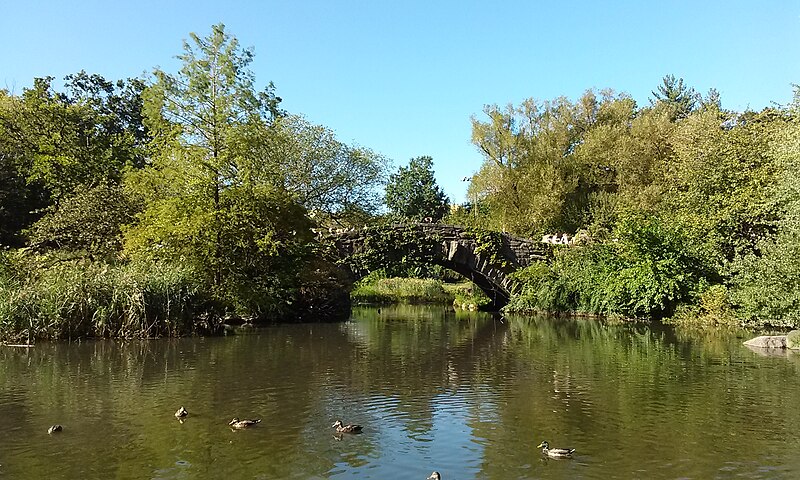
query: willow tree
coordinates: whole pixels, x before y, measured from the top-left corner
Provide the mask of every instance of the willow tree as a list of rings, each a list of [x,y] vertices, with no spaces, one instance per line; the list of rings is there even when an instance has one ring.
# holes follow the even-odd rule
[[[379,192],[386,179],[389,162],[385,157],[367,148],[348,145],[338,140],[332,130],[323,126],[312,124],[299,115],[286,115],[280,117],[271,127],[267,141],[260,142],[258,153],[260,157],[268,160],[269,167],[261,170],[263,174],[280,179],[281,186],[289,192],[307,209],[313,213],[314,219],[318,224],[360,225],[377,214],[382,202]]]
[[[472,140],[484,156],[484,163],[478,174],[474,176],[470,191],[487,203],[498,224],[493,227],[528,235],[560,229],[574,230],[576,222],[569,211],[582,208],[581,191],[582,165],[577,162],[573,154],[588,129],[597,122],[599,102],[593,92],[589,91],[575,104],[562,97],[552,101],[540,102],[528,98],[518,106],[509,105],[504,108],[489,105],[484,109],[488,122],[472,118]]]
[[[249,67],[253,59],[253,50],[243,49],[221,24],[213,26],[211,34],[204,38],[191,33],[191,41],[184,42],[184,54],[177,56],[183,65],[177,75],[155,70],[155,81],[144,93],[146,122],[154,136],[150,146],[151,162],[147,168],[129,174],[126,185],[146,205],[136,224],[126,233],[126,250],[131,256],[140,255],[192,264],[222,298],[247,313],[271,313],[281,302],[298,267],[296,260],[309,232],[306,211],[263,171],[269,167],[254,153],[280,111],[278,98],[271,83],[261,92],[256,92],[254,75]]]

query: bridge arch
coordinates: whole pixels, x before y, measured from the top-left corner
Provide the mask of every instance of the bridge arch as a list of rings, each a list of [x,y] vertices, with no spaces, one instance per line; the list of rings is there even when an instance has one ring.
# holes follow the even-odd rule
[[[366,275],[370,271],[409,255],[452,270],[469,279],[485,292],[491,300],[491,308],[497,310],[508,304],[514,283],[508,276],[518,269],[547,258],[547,247],[541,243],[511,236],[505,233],[468,229],[460,226],[425,223],[413,224],[393,224],[357,229],[344,229],[323,233],[321,241],[329,245],[339,264],[347,268],[356,280]]]

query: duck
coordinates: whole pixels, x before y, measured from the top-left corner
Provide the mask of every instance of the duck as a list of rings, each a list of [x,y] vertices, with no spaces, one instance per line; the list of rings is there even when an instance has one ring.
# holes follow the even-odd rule
[[[52,425],[48,430],[48,434],[52,434],[56,432],[61,432],[63,429],[61,425],[57,424],[56,425]]]
[[[544,441],[535,448],[542,448],[542,453],[550,457],[555,458],[564,458],[571,457],[575,450],[574,448],[550,448],[548,441]]]
[[[181,405],[180,409],[175,412],[174,416],[179,419],[187,416],[188,415],[188,411],[182,406]]]
[[[344,425],[341,420],[337,420],[332,426],[339,433],[361,433],[363,428],[361,425],[351,424]]]
[[[429,477],[427,477],[427,480],[441,480],[441,476],[439,472],[437,471],[433,471]]]
[[[234,417],[228,424],[231,428],[236,429],[244,429],[255,425],[261,422],[261,419],[245,419],[241,420],[237,417]]]

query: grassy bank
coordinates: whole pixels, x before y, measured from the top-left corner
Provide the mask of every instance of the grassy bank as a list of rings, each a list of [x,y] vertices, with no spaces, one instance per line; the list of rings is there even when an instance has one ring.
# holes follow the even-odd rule
[[[202,315],[210,308],[210,296],[199,288],[191,270],[179,266],[153,263],[120,265],[71,261],[43,267],[36,271],[16,272],[6,264],[0,275],[0,340],[7,342],[27,342],[33,339],[72,339],[86,337],[138,337],[173,336],[210,331],[216,328]]]
[[[489,300],[481,291],[470,282],[452,283],[444,283],[439,280],[411,278],[366,278],[357,284],[351,293],[351,298],[354,303],[388,304],[397,303],[424,304],[452,304],[465,309],[477,309],[488,304]]]

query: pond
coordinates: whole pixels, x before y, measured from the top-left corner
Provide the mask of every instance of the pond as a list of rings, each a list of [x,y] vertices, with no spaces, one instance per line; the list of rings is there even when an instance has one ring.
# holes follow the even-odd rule
[[[608,324],[597,320],[538,317],[498,317],[480,313],[455,313],[446,307],[357,308],[347,323],[278,325],[227,337],[39,344],[29,349],[0,347],[0,478],[233,479],[424,479],[436,469],[444,479],[621,479],[800,478],[800,383],[798,379],[799,355],[762,356],[742,345],[742,333],[688,334],[662,327]],[[536,447],[544,439],[555,447],[576,447],[573,459],[546,459]],[[364,425],[362,434],[337,435],[331,426],[336,419]],[[226,425],[234,417],[263,419],[256,427],[234,431]],[[182,423],[172,415],[182,405],[190,412]],[[49,425],[63,424],[63,432],[48,434]]]

